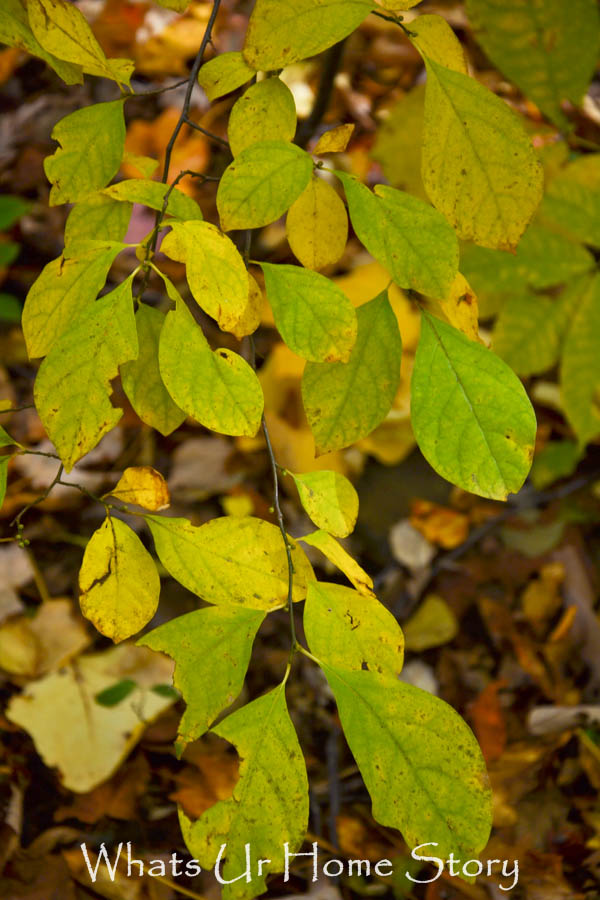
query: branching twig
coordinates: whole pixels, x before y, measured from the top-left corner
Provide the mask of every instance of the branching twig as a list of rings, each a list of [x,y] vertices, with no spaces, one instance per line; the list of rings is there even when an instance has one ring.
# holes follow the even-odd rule
[[[227,141],[195,122],[187,116],[184,119],[185,124],[201,133],[210,139],[218,143],[229,150],[230,146]]]
[[[294,141],[299,146],[304,148],[318,127],[330,103],[335,77],[341,63],[345,41],[341,41],[328,49],[326,54],[318,88],[313,107],[308,117],[300,123]]]

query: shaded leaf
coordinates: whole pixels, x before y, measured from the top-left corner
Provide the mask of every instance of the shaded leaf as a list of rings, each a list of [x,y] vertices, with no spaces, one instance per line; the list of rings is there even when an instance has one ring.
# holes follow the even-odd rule
[[[596,275],[590,278],[584,279],[580,282],[578,302],[572,313],[570,326],[565,340],[561,363],[560,377],[562,398],[566,417],[573,428],[581,447],[600,433],[600,276]]]
[[[228,138],[232,154],[236,156],[247,147],[259,141],[292,141],[296,130],[296,108],[293,95],[285,83],[279,77],[270,77],[250,86],[240,99],[235,103],[231,111],[228,124]]]
[[[174,686],[180,691],[187,706],[179,725],[178,740],[179,755],[185,745],[199,738],[210,726],[220,712],[232,703],[241,691],[248,666],[255,636],[265,616],[263,612],[237,607],[215,607],[190,612],[162,625],[140,639],[137,643],[168,654],[175,660]]]
[[[498,357],[480,344],[471,341],[454,328],[424,312],[422,318],[422,329],[411,382],[411,418],[416,440],[425,458],[439,474],[460,487],[484,497],[503,500],[511,492],[518,492],[527,475],[531,464],[536,432],[535,414],[523,386],[511,369]]]
[[[286,218],[286,233],[291,250],[304,267],[318,271],[337,262],[345,250],[348,234],[348,220],[343,202],[332,186],[322,179],[313,176],[307,187],[289,209]]]
[[[434,594],[428,594],[416,611],[408,620],[403,623],[403,630],[406,649],[415,652],[419,652],[448,643],[458,634],[459,624],[453,611],[444,599]]]
[[[70,212],[65,225],[64,242],[67,247],[76,241],[91,239],[120,242],[125,238],[129,225],[132,209],[132,204],[127,202],[121,202],[103,194],[92,194],[74,205]]]
[[[542,223],[570,240],[577,241],[596,247],[600,247],[600,153],[594,153],[577,158],[562,169],[549,183],[539,210],[539,218]]]
[[[268,610],[285,606],[288,590],[288,562],[280,531],[275,525],[253,517],[223,517],[214,519],[199,527],[192,526],[188,520],[149,516],[147,520],[155,540],[157,553],[166,570],[186,588],[212,604],[238,605],[257,610]],[[304,551],[290,538],[295,572],[293,596],[294,603],[305,598],[308,583],[315,578]]]
[[[166,210],[166,214],[182,220],[203,220],[202,212],[196,201],[179,190],[169,185],[153,181],[134,178],[122,181],[105,189],[102,193],[108,197],[123,201],[142,204],[158,211],[162,210],[167,193],[169,193]]]
[[[351,533],[356,522],[359,504],[358,495],[351,482],[337,471],[319,470],[302,474],[292,474],[303,507],[317,527],[339,537],[345,537]]]
[[[8,465],[10,458],[7,454],[3,456],[0,456],[0,508],[2,505],[5,498],[7,486],[7,477]]]
[[[347,446],[367,435],[383,420],[391,408],[400,380],[401,342],[397,321],[385,292],[357,309],[358,334],[348,363],[307,363],[302,380],[302,397],[308,420],[315,439],[317,455]]]
[[[134,691],[137,686],[136,682],[130,679],[123,679],[114,685],[99,692],[94,699],[96,703],[106,707],[112,707],[117,705],[125,699]]]

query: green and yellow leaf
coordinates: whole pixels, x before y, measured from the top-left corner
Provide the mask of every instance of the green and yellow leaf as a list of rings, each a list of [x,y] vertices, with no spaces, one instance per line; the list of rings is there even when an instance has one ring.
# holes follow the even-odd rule
[[[577,302],[571,314],[571,322],[565,340],[561,363],[560,375],[562,399],[566,416],[574,431],[581,447],[600,434],[600,278],[597,274],[580,281]]]
[[[42,59],[53,69],[66,84],[81,84],[84,80],[81,66],[66,61],[45,50],[35,37],[30,27],[26,11],[20,0],[3,0],[3,7],[0,16],[0,43],[23,50]]]
[[[304,267],[317,271],[334,264],[340,259],[345,250],[348,234],[348,219],[343,202],[332,186],[314,175],[307,187],[289,209],[286,218],[286,233],[291,250]]]
[[[65,225],[64,241],[66,247],[82,240],[98,240],[112,242],[122,242],[128,229],[133,207],[131,202],[121,202],[101,193],[96,193],[89,196],[74,205],[70,212]]]
[[[324,530],[319,530],[301,538],[302,541],[316,548],[336,567],[348,578],[358,592],[368,597],[374,596],[373,591],[373,582],[371,578],[337,540]]]
[[[158,211],[162,211],[168,193],[167,205],[165,210],[166,214],[174,217],[183,221],[203,219],[202,211],[196,201],[176,188],[159,182],[134,178],[119,182],[107,188],[102,192],[106,196],[117,200],[142,204]]]
[[[285,83],[279,77],[270,77],[250,86],[243,95],[234,105],[230,114],[228,126],[228,139],[232,153],[235,157],[243,150],[255,143],[262,141],[291,141],[295,136],[297,118],[294,97]]]
[[[201,67],[198,77],[199,84],[204,90],[209,101],[212,101],[242,86],[254,77],[255,71],[246,62],[241,52],[234,51],[220,54],[207,62]]]
[[[302,474],[292,474],[303,507],[316,526],[337,537],[346,537],[353,531],[357,518],[359,505],[358,494],[350,481],[338,472],[327,470],[318,470]]]

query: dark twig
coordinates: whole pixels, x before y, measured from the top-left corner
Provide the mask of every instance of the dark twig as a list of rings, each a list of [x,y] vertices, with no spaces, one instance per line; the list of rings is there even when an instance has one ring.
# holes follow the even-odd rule
[[[416,37],[415,33],[412,32],[403,24],[402,17],[399,16],[389,15],[379,12],[373,11],[373,15],[374,15],[386,21],[390,22],[399,26],[403,31],[407,37]]]
[[[299,124],[294,143],[304,148],[317,129],[330,103],[335,77],[340,66],[343,55],[345,41],[341,41],[328,49],[326,54],[315,101],[309,116]]]
[[[25,506],[10,523],[10,528],[17,526],[19,533],[22,529],[21,520],[28,510],[36,506],[44,501],[48,497],[52,490],[60,481],[64,468],[63,464],[61,463],[53,480],[42,494],[33,501]]]
[[[213,133],[186,116],[184,120],[185,124],[201,133],[212,140],[229,150],[230,145],[226,140]]]

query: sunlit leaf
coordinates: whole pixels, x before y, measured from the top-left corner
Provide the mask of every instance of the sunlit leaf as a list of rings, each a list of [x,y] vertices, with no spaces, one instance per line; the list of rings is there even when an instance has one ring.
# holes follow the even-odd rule
[[[198,76],[199,83],[205,92],[210,102],[236,89],[251,80],[256,72],[246,63],[241,52],[234,51],[217,55],[202,66]]]
[[[386,291],[357,309],[358,334],[348,363],[307,363],[302,380],[302,397],[308,420],[315,439],[317,455],[348,446],[371,432],[385,417],[391,408],[399,383],[402,345],[396,317],[391,308]]]
[[[45,50],[35,37],[30,27],[26,11],[20,0],[3,0],[2,11],[0,18],[0,42],[23,50],[44,60],[60,77],[66,84],[79,84],[83,82],[83,76],[81,66],[66,61]]]
[[[158,627],[140,639],[137,643],[168,654],[175,660],[174,686],[180,691],[187,706],[179,725],[178,749],[199,738],[210,726],[218,714],[235,700],[242,688],[255,636],[265,616],[263,612],[237,607],[215,606],[188,613]]]
[[[158,511],[167,508],[170,502],[167,484],[162,475],[151,466],[135,466],[126,469],[116,485],[110,492],[111,496],[125,503],[137,505],[147,510]]]
[[[245,59],[253,68],[264,71],[283,68],[293,62],[313,56],[340,41],[356,29],[376,5],[368,0],[287,0],[283,9],[280,0],[257,0],[250,18],[243,51]]]
[[[304,267],[318,271],[340,260],[346,246],[348,231],[348,220],[344,204],[334,188],[322,179],[313,177],[306,188],[289,209],[286,220],[286,233],[291,250]]]
[[[168,313],[160,336],[159,353],[160,374],[169,394],[177,406],[206,427],[224,434],[254,436],[260,427],[264,401],[260,384],[254,371],[239,354],[227,349],[211,350],[202,330],[183,303],[178,301],[176,309]]]
[[[315,547],[335,566],[342,572],[360,593],[366,596],[373,596],[373,582],[371,578],[335,538],[322,529],[300,538],[304,542]]]
[[[134,203],[140,203],[158,211],[163,209],[165,198],[168,192],[166,214],[182,220],[203,220],[202,212],[197,202],[175,187],[158,182],[134,178],[119,182],[105,189],[103,194],[114,199]]]
[[[350,481],[338,472],[327,470],[320,470],[301,474],[292,474],[297,488],[302,505],[314,523],[318,527],[338,537],[345,537],[352,532],[357,519],[359,502],[357,493]]]
[[[430,199],[456,229],[460,237],[490,248],[513,249],[516,245],[541,200],[543,183],[543,172],[528,136],[516,115],[503,100],[493,94],[475,80],[460,72],[452,71],[425,57],[427,69],[427,82],[423,139],[423,182]]]
[[[343,124],[330,129],[322,134],[316,144],[313,151],[315,155],[322,155],[335,152],[343,152],[347,147],[352,137],[355,128],[355,124]]]
[[[153,617],[157,609],[160,590],[160,580],[152,558],[134,531],[120,520],[108,515],[103,524],[92,536],[86,548],[79,575],[80,603],[82,614],[92,621],[97,630],[117,643],[140,631]]]
[[[52,186],[49,202],[51,206],[79,200],[106,186],[118,171],[122,160],[125,138],[125,126],[123,110],[124,100],[118,100],[106,103],[100,103],[77,110],[59,121],[52,131],[52,138],[60,144],[60,148],[44,160],[44,171]]]
[[[600,25],[597,4],[592,0],[574,0],[567,4],[559,0],[545,0],[541,3],[530,3],[519,0],[508,0],[499,5],[491,0],[467,0],[466,10],[478,41],[491,61],[532,100],[549,119],[562,128],[569,122],[562,110],[565,100],[576,106],[580,104],[594,72],[600,47],[599,37]]]
[[[234,157],[255,142],[273,140],[292,141],[296,130],[296,108],[293,95],[285,83],[277,77],[271,77],[250,86],[240,99],[235,103],[231,111],[228,124],[228,139]]]
[[[70,212],[65,225],[64,239],[66,247],[76,241],[90,239],[120,242],[125,238],[129,225],[132,209],[132,204],[128,202],[121,202],[103,194],[92,194],[83,200],[75,204]]]
[[[410,24],[411,42],[418,48],[421,55],[449,69],[468,75],[468,71],[465,51],[453,30],[445,19],[439,15],[421,15]]]
[[[398,676],[402,670],[404,654],[404,640],[402,632],[393,615],[373,596],[363,594],[340,585],[314,581],[309,587],[303,619],[306,638],[313,654],[319,659],[323,658],[332,666],[353,671],[365,670],[388,678],[394,674]]]
[[[450,289],[458,268],[458,242],[454,230],[439,212],[415,197],[385,185],[377,185],[374,193],[352,176],[342,173],[336,173],[343,182],[348,202],[350,216],[355,232],[368,251],[389,271],[393,279],[400,287],[414,289],[434,297],[444,297]]]
[[[456,485],[481,496],[502,500],[522,486],[531,465],[536,432],[536,420],[532,406],[519,379],[501,359],[480,344],[470,340],[449,325],[423,312],[421,335],[412,376],[411,420],[418,445],[427,460],[438,473]]]
[[[214,867],[223,844],[227,845],[226,861],[222,867],[222,878],[235,879],[245,868],[245,847],[251,834],[254,852],[265,859],[262,875],[253,877],[249,884],[244,880],[223,886],[223,900],[248,900],[267,889],[265,877],[268,872],[282,871],[284,867],[284,844],[291,854],[297,851],[304,839],[308,822],[308,785],[305,764],[295,731],[287,710],[284,683],[273,690],[236,711],[213,729],[214,733],[235,745],[241,759],[239,780],[230,799],[218,802],[193,823],[180,809],[180,821],[185,841],[190,853],[206,868]]]
[[[278,330],[288,346],[301,357],[317,362],[348,360],[356,340],[357,320],[354,308],[344,293],[332,281],[317,273],[297,266],[261,263],[261,267],[264,273],[266,290]]]
[[[288,584],[288,561],[281,533],[275,525],[253,517],[223,517],[214,519],[199,527],[192,526],[188,520],[149,516],[147,520],[155,540],[157,553],[166,570],[185,587],[210,603],[245,607],[258,610],[268,610],[282,607],[287,602]],[[308,583],[315,579],[312,569],[302,549],[290,538],[294,568],[294,602],[304,599]]]
[[[570,325],[565,340],[561,364],[561,391],[566,416],[573,428],[581,447],[600,433],[600,278],[597,274],[582,281],[579,287],[579,296],[575,307],[572,312]]]
[[[271,223],[285,213],[309,183],[313,166],[312,158],[303,150],[295,145],[279,141],[269,141],[254,144],[243,151],[227,168],[220,181],[217,196],[217,205],[223,230],[257,228]]]
[[[56,342],[39,369],[34,390],[36,408],[50,438],[54,443],[67,471],[83,456],[97,444],[103,435],[112,429],[122,416],[122,411],[110,403],[111,380],[117,376],[119,365],[138,356],[138,346],[132,296],[132,276],[118,287],[101,299],[86,306]]]

